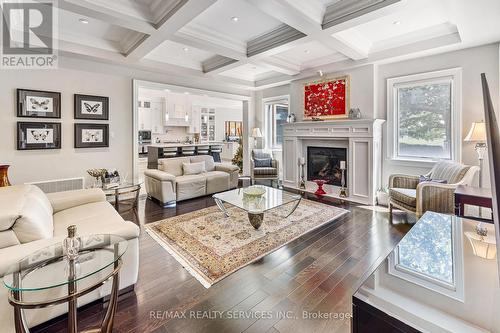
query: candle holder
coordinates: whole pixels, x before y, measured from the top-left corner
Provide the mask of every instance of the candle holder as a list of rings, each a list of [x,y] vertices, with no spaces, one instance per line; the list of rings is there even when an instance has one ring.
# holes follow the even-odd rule
[[[63,250],[66,256],[69,260],[73,260],[77,259],[79,255],[79,251],[81,246],[81,242],[80,237],[77,237],[76,232],[77,234],[77,229],[75,225],[72,225],[67,228],[67,238],[64,239],[63,244]]]
[[[304,190],[306,189],[305,178],[304,168],[305,162],[304,158],[299,158],[300,172],[300,177],[299,188]]]
[[[342,198],[346,198],[348,196],[347,189],[345,186],[345,168],[342,168],[341,171],[341,187],[339,196]]]

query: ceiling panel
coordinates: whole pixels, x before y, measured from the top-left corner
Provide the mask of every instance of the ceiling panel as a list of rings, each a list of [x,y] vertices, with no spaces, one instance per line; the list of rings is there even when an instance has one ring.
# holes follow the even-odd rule
[[[254,6],[243,0],[219,0],[204,12],[194,19],[191,23],[185,26],[189,29],[190,25],[206,27],[208,34],[213,33],[232,38],[240,41],[245,42],[272,30],[283,23],[267,15],[259,10]],[[236,22],[232,20],[233,16],[239,19]]]
[[[297,46],[279,54],[275,55],[275,57],[291,62],[302,67],[307,67],[307,64],[312,62],[315,60],[329,56],[333,59],[345,58],[337,52],[332,50],[321,43],[317,41],[312,41]]]
[[[263,79],[271,77],[276,75],[280,75],[280,73],[277,73],[265,67],[251,64],[245,64],[238,67],[233,68],[227,71],[220,73],[220,75],[225,76],[231,77],[244,80],[254,81]]]
[[[194,48],[175,42],[167,40],[147,55],[146,58],[152,60],[168,63],[198,70],[202,70],[202,62],[216,55],[215,54],[202,50]]]

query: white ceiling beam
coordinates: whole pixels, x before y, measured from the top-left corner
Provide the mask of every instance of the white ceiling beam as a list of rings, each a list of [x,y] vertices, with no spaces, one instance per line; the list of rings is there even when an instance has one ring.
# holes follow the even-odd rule
[[[319,41],[326,46],[334,50],[342,53],[351,59],[358,60],[366,58],[368,55],[360,49],[349,44],[345,41],[340,40],[325,33],[322,28],[322,24],[306,14],[303,13],[295,4],[294,0],[246,0],[253,4],[262,11],[288,25],[298,30],[312,38]]]
[[[113,10],[106,7],[97,5],[93,2],[86,0],[60,0],[55,2],[54,2],[60,9],[72,12],[88,18],[91,18],[128,29],[140,32],[146,34],[153,34],[156,30],[153,24],[142,18],[133,17],[122,12]],[[35,1],[43,2],[43,0],[37,0]]]
[[[197,37],[180,32],[178,32],[169,38],[171,41],[175,42],[195,48],[203,50],[223,56],[234,59],[238,60],[242,60],[246,58],[246,52],[237,50],[218,44],[214,43],[209,40]]]
[[[127,57],[139,59],[144,58],[149,53],[170,37],[181,28],[187,24],[204,11],[218,0],[181,0],[177,6],[171,10],[159,24],[157,31],[151,34],[138,43],[127,52]]]
[[[256,60],[252,60],[252,63],[258,66],[266,68],[273,71],[288,75],[296,75],[300,73],[300,65],[295,64],[285,60],[272,57],[263,58]]]

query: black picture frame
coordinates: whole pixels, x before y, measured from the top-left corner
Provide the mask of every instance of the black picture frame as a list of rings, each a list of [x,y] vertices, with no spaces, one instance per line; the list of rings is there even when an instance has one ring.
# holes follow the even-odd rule
[[[107,124],[76,123],[74,125],[74,148],[102,148],[109,147],[109,125]]]
[[[99,120],[109,120],[109,97],[78,94],[74,94],[74,119]]]
[[[30,150],[53,149],[61,149],[62,138],[61,123],[43,122],[17,122],[17,150]]]
[[[61,119],[61,93],[59,92],[23,89],[17,89],[17,117],[34,118],[41,118],[45,119],[49,118],[54,119]]]

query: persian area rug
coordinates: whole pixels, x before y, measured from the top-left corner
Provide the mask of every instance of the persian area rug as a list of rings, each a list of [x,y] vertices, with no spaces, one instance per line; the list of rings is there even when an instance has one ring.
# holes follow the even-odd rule
[[[287,218],[286,216],[290,209],[287,205],[267,211],[260,229],[256,230],[251,226],[246,212],[230,205],[226,205],[230,217],[226,217],[216,206],[149,224],[145,226],[147,232],[161,245],[191,274],[207,288],[218,282],[238,270],[272,252],[303,235],[346,214],[347,210],[303,199],[294,213]]]

